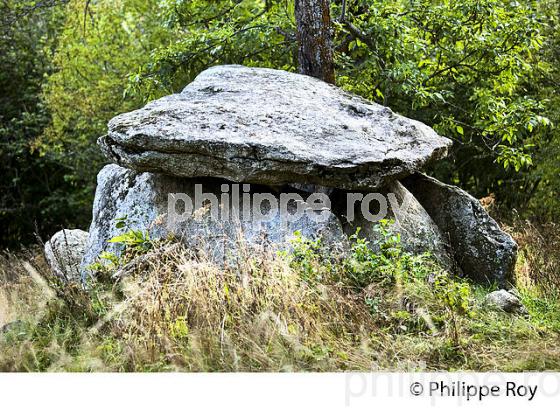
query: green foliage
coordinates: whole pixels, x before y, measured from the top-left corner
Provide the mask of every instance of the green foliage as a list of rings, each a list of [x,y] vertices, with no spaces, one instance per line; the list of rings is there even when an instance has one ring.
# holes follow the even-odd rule
[[[549,129],[539,143],[535,145],[533,159],[534,167],[520,175],[517,182],[514,186],[514,194],[522,204],[527,206],[523,209],[525,215],[547,221],[555,221],[560,220],[560,175],[558,171],[558,158],[560,158],[560,136],[558,124],[560,123],[560,97],[558,93],[558,84],[560,80],[560,30],[560,8],[558,0],[545,0],[538,2],[538,14],[543,24],[543,31],[544,43],[540,54],[546,69],[538,69],[533,71],[531,75],[530,92],[546,103],[547,114],[552,120],[555,126]],[[506,205],[518,205],[513,201],[509,201]]]
[[[56,71],[50,75],[44,88],[44,99],[52,114],[52,121],[50,125],[36,142],[36,147],[42,152],[52,153],[71,169],[66,177],[86,186],[90,201],[94,177],[102,162],[101,155],[96,145],[96,139],[106,132],[107,122],[116,114],[138,108],[142,99],[125,96],[127,75],[149,60],[149,50],[165,40],[165,32],[154,18],[157,13],[157,3],[138,0],[102,1],[91,3],[85,17],[83,2],[76,0],[69,3],[65,12],[66,20],[58,38],[58,46],[52,62]]]
[[[135,229],[129,226],[127,216],[115,219],[115,227],[124,231],[123,233],[109,239],[107,243],[120,245],[119,252],[102,251],[97,260],[86,268],[91,272],[94,272],[96,276],[106,279],[110,279],[110,273],[121,267],[135,257],[145,253],[154,247],[156,241],[151,239],[148,231]]]
[[[499,182],[508,179],[523,167],[530,167],[535,145],[551,123],[545,116],[545,106],[542,100],[529,94],[527,83],[533,71],[547,69],[538,55],[543,43],[542,26],[536,14],[535,3],[530,2],[520,3],[500,0],[454,1],[408,0],[392,2],[380,0],[351,2],[348,19],[361,29],[361,36],[349,42],[339,57],[344,70],[339,72],[339,83],[346,88],[382,103],[408,116],[421,120],[434,127],[438,132],[455,140],[452,160],[437,169],[441,177],[464,185],[479,195],[500,190]],[[338,36],[342,39],[350,39],[354,33],[343,23],[339,28]],[[500,162],[505,170],[496,166],[495,161]]]
[[[462,314],[469,314],[469,307],[471,295],[470,286],[465,282],[451,277],[448,273],[440,271],[436,273],[432,279],[434,292],[437,298],[443,302],[444,304],[450,311]]]
[[[50,118],[40,97],[41,87],[44,76],[51,72],[50,55],[55,44],[52,38],[56,35],[62,15],[51,8],[43,13],[34,12],[31,2],[3,1],[0,6],[0,196],[0,247],[8,246],[17,247],[20,243],[34,240],[33,233],[51,232],[63,225],[72,226],[75,220],[66,212],[73,202],[65,198],[62,193],[74,189],[64,180],[62,172],[50,155],[42,157],[30,151],[33,139],[40,135]]]
[[[110,239],[109,239],[108,243],[120,244],[123,248],[123,252],[136,255],[147,251],[152,248],[153,242],[150,238],[149,232],[146,230],[144,231],[132,228],[129,225],[127,216],[123,216],[115,220],[115,227],[118,229],[124,229],[125,232]],[[110,259],[107,255],[105,259]]]
[[[360,227],[350,238],[351,245],[350,256],[344,260],[344,274],[356,287],[364,287],[373,282],[381,284],[392,283],[396,280],[394,276],[407,264],[408,255],[403,254],[400,245],[400,235],[395,235],[389,232],[388,228],[391,222],[386,220],[382,220],[374,226],[374,232],[378,233],[379,240],[372,244],[367,239],[359,237]],[[379,248],[379,252],[372,251]]]
[[[449,273],[441,271],[434,273],[432,280],[433,293],[438,301],[443,304],[446,310],[449,322],[452,328],[451,339],[454,347],[460,347],[461,343],[457,315],[471,315],[473,314],[470,308],[471,300],[471,288],[468,283],[450,277]]]
[[[32,241],[36,230],[45,238],[62,227],[86,227],[90,218],[95,175],[103,163],[96,139],[105,133],[108,120],[119,113],[137,108],[143,99],[125,96],[127,76],[148,61],[154,44],[163,45],[167,33],[157,19],[158,2],[127,0],[90,2],[84,14],[84,2],[77,0],[68,1],[26,2],[10,1],[2,3],[0,27],[2,31],[0,61],[0,85],[3,91],[0,101],[0,153],[2,157],[2,202],[0,206],[0,222],[3,228],[2,245],[13,245]]]
[[[146,230],[146,232],[139,230],[130,229],[125,233],[112,238],[107,242],[111,243],[115,243],[124,245],[127,248],[134,251],[144,251],[148,249],[151,245],[149,234]]]
[[[384,299],[392,299],[392,292],[403,293],[399,296],[403,301],[410,298],[418,299],[424,303],[431,298],[433,313],[437,315],[444,314],[445,324],[450,326],[450,341],[455,348],[461,345],[458,316],[473,316],[471,286],[465,281],[454,277],[435,263],[429,255],[415,256],[403,250],[400,243],[400,236],[392,234],[390,230],[391,221],[382,220],[373,228],[378,239],[373,243],[359,236],[360,230],[350,237],[350,247],[348,253],[333,258],[332,252],[325,248],[320,239],[314,240],[306,239],[297,231],[293,243],[293,252],[289,254],[291,267],[299,272],[303,280],[311,284],[337,281],[357,291],[373,287],[378,290],[377,296],[366,293],[364,302],[372,315],[378,316],[383,309]],[[403,309],[399,302],[397,310],[390,314],[390,320],[396,322],[397,329],[405,330],[421,328],[426,315],[423,317]]]
[[[203,70],[211,66],[221,64],[240,64],[289,70],[294,70],[295,40],[293,32],[293,0],[221,0],[209,2],[201,0],[189,1],[166,0],[161,2],[161,7],[157,12],[157,19],[166,29],[172,40],[154,49],[148,61],[130,74],[128,93],[147,100],[181,89]]]
[[[107,243],[113,243],[122,244],[125,248],[125,250],[140,251],[149,249],[151,245],[150,237],[148,231],[136,230],[129,226],[128,217],[127,215],[115,219],[115,228],[123,230],[124,228],[125,232],[110,239]]]
[[[361,289],[372,283],[376,283],[382,286],[393,284],[397,277],[410,270],[412,276],[422,276],[414,269],[422,267],[411,255],[402,251],[400,244],[400,236],[390,232],[388,228],[392,222],[387,220],[382,220],[374,226],[374,231],[378,233],[379,239],[372,243],[368,240],[360,236],[360,228],[350,237],[348,254],[340,255],[327,248],[320,237],[313,240],[305,237],[298,231],[294,232],[294,238],[291,242],[292,246],[291,252],[282,252],[283,255],[289,257],[291,266],[299,272],[304,280],[313,283],[335,279],[357,289]]]
[[[304,237],[300,231],[294,231],[294,237],[291,242],[292,246],[291,252],[285,251],[279,252],[283,256],[289,258],[291,266],[299,272],[303,280],[312,283],[319,282],[330,276],[332,272],[332,265],[324,253],[325,248],[320,237],[314,240]]]

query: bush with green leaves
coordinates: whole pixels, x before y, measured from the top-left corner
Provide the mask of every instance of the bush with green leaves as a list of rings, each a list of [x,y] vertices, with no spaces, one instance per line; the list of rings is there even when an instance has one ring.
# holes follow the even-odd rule
[[[41,135],[51,118],[41,96],[42,85],[46,76],[52,73],[51,56],[57,44],[55,39],[64,16],[59,9],[53,8],[39,11],[32,8],[35,2],[7,0],[0,3],[0,216],[0,247],[17,247],[36,240],[34,234],[47,235],[64,227],[71,227],[81,223],[81,189],[65,178],[65,174],[68,170],[63,168],[50,153],[40,154],[32,149],[34,140]]]
[[[344,274],[356,287],[364,287],[373,282],[381,284],[389,283],[393,283],[398,272],[409,265],[409,255],[403,252],[400,246],[400,235],[391,233],[388,228],[391,222],[387,220],[382,220],[375,225],[373,230],[380,239],[372,243],[367,239],[360,236],[360,227],[350,238],[351,247],[349,257],[343,260]],[[380,249],[377,253],[372,249]]]
[[[101,153],[95,141],[106,132],[108,121],[116,115],[139,107],[143,98],[132,98],[126,94],[128,74],[150,60],[150,52],[154,47],[163,45],[168,34],[157,19],[158,3],[137,0],[107,1],[90,2],[84,15],[84,2],[76,0],[71,0],[65,10],[66,19],[58,38],[58,46],[52,60],[54,71],[48,78],[44,86],[43,97],[53,119],[35,145],[40,152],[53,154],[70,169],[66,178],[77,181],[89,189],[90,201],[97,172],[104,162]]]
[[[120,249],[116,252],[106,251],[101,252],[96,261],[87,267],[88,271],[93,272],[95,276],[110,280],[111,273],[118,269],[136,257],[146,253],[153,248],[156,242],[161,244],[164,241],[151,239],[149,231],[134,228],[130,226],[127,215],[115,219],[115,227],[123,232],[109,239],[106,243],[118,245]]]
[[[431,314],[443,318],[441,325],[449,330],[449,338],[454,347],[461,344],[458,317],[472,315],[472,298],[471,285],[464,280],[454,276],[438,265],[429,254],[413,255],[403,250],[399,236],[390,231],[391,220],[382,220],[374,226],[376,240],[372,242],[360,235],[360,229],[349,238],[348,250],[338,255],[333,255],[331,250],[326,249],[320,238],[315,240],[307,239],[297,232],[292,242],[293,252],[283,254],[288,257],[292,268],[299,272],[303,280],[312,286],[327,282],[340,282],[354,292],[363,293],[364,302],[374,316],[391,311],[386,320],[398,329],[411,330],[433,325],[433,321],[425,319]],[[417,311],[416,305],[422,306]]]

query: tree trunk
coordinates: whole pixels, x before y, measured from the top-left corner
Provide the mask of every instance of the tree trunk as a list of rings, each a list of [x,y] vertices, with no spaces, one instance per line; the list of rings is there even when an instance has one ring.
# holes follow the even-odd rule
[[[295,15],[297,27],[297,31],[296,35],[298,43],[298,63],[300,73],[318,78],[329,83],[334,83],[335,79],[332,44],[330,10],[329,0],[295,0]]]

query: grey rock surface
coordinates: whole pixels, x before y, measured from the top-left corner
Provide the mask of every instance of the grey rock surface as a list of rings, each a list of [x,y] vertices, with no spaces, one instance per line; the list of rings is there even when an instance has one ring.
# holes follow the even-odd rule
[[[381,239],[372,222],[365,220],[358,209],[354,223],[348,223],[345,213],[346,192],[340,191],[331,194],[332,201],[321,221],[313,217],[313,213],[306,211],[296,220],[297,205],[291,200],[288,204],[289,219],[278,214],[271,218],[267,217],[271,205],[266,199],[254,210],[255,194],[267,195],[278,200],[285,194],[298,193],[309,204],[309,193],[286,186],[281,191],[262,186],[248,185],[254,201],[248,212],[245,208],[244,186],[212,178],[182,178],[150,173],[141,173],[112,164],[104,167],[99,174],[88,247],[82,262],[83,272],[104,250],[118,254],[122,250],[122,246],[107,241],[129,229],[148,231],[151,238],[175,238],[195,249],[199,249],[217,262],[240,256],[240,246],[272,246],[276,248],[287,248],[294,232],[298,229],[305,238],[321,238],[335,253],[347,249],[349,235],[359,226],[374,246]],[[396,215],[398,222],[391,229],[402,235],[404,249],[414,253],[430,252],[448,268],[453,270],[453,260],[448,253],[448,246],[435,225],[423,208],[400,183],[395,182],[383,192],[383,196],[392,193],[402,210]],[[187,195],[193,202],[192,216],[181,219],[173,218],[169,211],[168,194],[181,193]],[[213,193],[217,198],[216,203],[202,207],[194,202],[201,193]],[[234,204],[234,186],[239,190],[239,207],[231,208],[233,217],[225,218],[221,212],[226,204]],[[178,198],[172,208],[181,216],[184,202]],[[266,219],[255,225],[255,210],[260,208]],[[116,227],[116,219],[126,217],[126,229]],[[230,195],[225,201],[221,196],[225,191]],[[197,194],[197,184],[201,187]],[[213,208],[217,214],[212,214]]]
[[[250,186],[253,202],[244,201],[243,185],[210,178],[191,179],[173,177],[160,174],[141,173],[112,164],[104,167],[98,175],[98,183],[94,203],[88,248],[82,262],[83,273],[104,250],[118,254],[123,249],[119,244],[107,242],[112,238],[123,233],[128,229],[148,231],[151,238],[166,238],[171,237],[206,253],[210,259],[219,262],[237,256],[241,246],[273,246],[281,248],[288,244],[295,231],[300,231],[303,236],[311,238],[322,236],[323,240],[333,248],[344,246],[344,236],[340,222],[331,212],[326,212],[322,220],[318,220],[305,211],[299,220],[291,221],[271,211],[269,201],[263,200],[258,206],[265,218],[255,218],[254,199],[256,193],[277,198],[279,193],[262,186]],[[186,194],[193,203],[192,212],[187,212],[184,218],[175,218],[168,213],[168,194]],[[196,204],[198,183],[201,193],[215,195],[219,201]],[[184,201],[179,198],[174,204],[175,213],[180,216],[185,212]],[[227,203],[240,203],[235,208],[229,207],[231,217],[224,217],[222,211]],[[126,217],[126,229],[116,227],[116,219]],[[287,209],[291,216],[297,211],[297,205],[291,200]],[[225,203],[221,198],[224,186],[228,187],[229,198]],[[235,185],[239,191],[239,201],[233,201]],[[252,207],[246,208],[247,203]]]
[[[399,179],[419,170],[430,161],[445,156],[452,141],[437,135],[429,126],[394,113],[388,108],[368,101],[311,77],[277,70],[236,66],[217,66],[203,72],[179,94],[171,95],[152,102],[141,109],[117,116],[109,122],[108,135],[100,138],[99,142],[106,156],[119,165],[142,172],[146,171],[184,177],[211,177],[271,186],[289,183],[311,184],[350,190],[379,188],[387,181]]]
[[[486,296],[484,303],[491,308],[504,311],[508,313],[526,315],[529,313],[518,297],[504,289],[492,292]]]
[[[453,258],[449,243],[441,234],[439,229],[423,207],[409,191],[398,181],[393,181],[375,194],[381,194],[378,200],[374,199],[370,202],[368,211],[375,216],[379,213],[381,205],[379,200],[385,203],[387,213],[383,219],[395,220],[387,229],[389,234],[400,235],[402,249],[416,255],[428,253],[446,269],[460,275],[460,269]],[[356,202],[354,206],[354,221],[349,221],[345,210],[349,209],[348,204],[341,204],[337,206],[341,219],[345,233],[350,236],[355,233],[357,228],[360,228],[360,236],[365,238],[372,244],[374,249],[379,249],[377,245],[384,239],[381,234],[378,223],[373,223],[365,218],[361,203]],[[369,195],[367,191],[362,195]]]
[[[505,286],[513,280],[513,275],[517,253],[517,245],[510,235],[501,230],[495,220],[491,218],[481,205],[479,201],[464,191],[457,187],[445,184],[433,178],[420,174],[415,174],[403,180],[404,184],[418,200],[440,229],[441,233],[447,238],[453,250],[455,259],[465,275],[479,282],[496,283],[501,286]]]
[[[20,330],[24,330],[25,326],[24,322],[20,320],[17,320],[10,322],[0,326],[0,335],[11,332]]]
[[[77,229],[72,230],[64,229],[54,234],[50,240],[45,243],[44,250],[46,259],[53,273],[66,281],[78,281],[80,278],[80,264],[85,252],[86,246],[88,242],[88,232]]]

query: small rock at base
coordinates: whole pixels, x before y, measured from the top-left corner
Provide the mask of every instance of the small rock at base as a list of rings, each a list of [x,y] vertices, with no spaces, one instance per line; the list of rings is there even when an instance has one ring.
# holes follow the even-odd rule
[[[66,281],[78,281],[81,279],[80,270],[80,264],[87,245],[89,234],[85,231],[77,229],[72,230],[64,229],[54,234],[50,240],[45,245],[44,250],[46,259],[54,274]]]
[[[7,323],[1,326],[0,327],[0,334],[4,334],[12,331],[18,329],[22,329],[24,325],[24,322],[20,320],[15,320],[15,321]]]
[[[529,315],[527,310],[518,297],[504,289],[496,291],[492,292],[486,296],[485,301],[485,305],[494,308],[510,313],[514,314]]]

